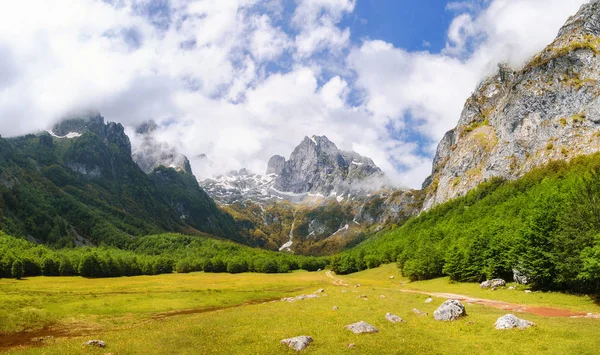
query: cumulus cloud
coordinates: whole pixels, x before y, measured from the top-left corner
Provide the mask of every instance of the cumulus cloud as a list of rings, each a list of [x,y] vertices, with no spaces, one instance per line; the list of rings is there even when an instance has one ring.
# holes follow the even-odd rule
[[[446,47],[441,53],[419,52],[410,52],[378,40],[369,40],[352,49],[348,57],[348,64],[356,73],[355,87],[363,92],[364,106],[372,116],[372,121],[388,125],[401,132],[415,130],[419,133],[399,140],[407,144],[399,145],[406,150],[403,155],[397,149],[389,149],[389,160],[409,172],[401,175],[401,180],[410,186],[417,186],[431,171],[430,157],[443,134],[456,125],[466,99],[482,79],[494,73],[499,62],[507,62],[517,68],[554,39],[560,27],[570,15],[575,13],[586,0],[474,0],[450,3],[447,8],[457,13],[448,30]]]
[[[300,0],[287,4],[280,0],[23,0],[4,3],[0,12],[0,134],[11,137],[49,127],[67,113],[97,108],[108,120],[120,122],[130,127],[152,118],[160,124],[155,139],[170,144],[191,158],[195,173],[202,177],[244,167],[262,173],[271,154],[288,155],[305,135],[326,135],[340,147],[371,157],[395,182],[417,188],[430,171],[432,154],[441,135],[456,124],[465,99],[481,79],[493,72],[498,61],[507,61],[517,66],[552,40],[561,24],[585,1],[581,0],[476,0],[451,3],[448,8],[456,18],[448,29],[447,46],[441,53],[411,52],[376,39],[358,42],[342,24],[344,17],[354,13],[357,0]],[[202,164],[201,153],[206,153],[213,164]]]

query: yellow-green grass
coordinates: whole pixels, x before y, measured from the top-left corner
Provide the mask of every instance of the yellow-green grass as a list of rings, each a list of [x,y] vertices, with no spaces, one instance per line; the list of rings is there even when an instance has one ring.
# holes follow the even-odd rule
[[[84,322],[95,326],[106,327],[133,324],[140,320],[147,319],[156,313],[180,310],[237,305],[250,301],[273,299],[282,297],[294,291],[326,284],[327,280],[323,277],[306,272],[295,272],[290,274],[245,274],[241,275],[200,273],[129,277],[106,279],[89,279],[78,277],[36,277],[23,280],[0,279],[0,334],[36,329],[55,323]]]
[[[572,295],[556,292],[540,292],[524,293],[528,286],[509,283],[506,287],[494,291],[490,289],[483,289],[476,283],[455,283],[450,281],[448,277],[410,283],[407,278],[403,278],[395,265],[386,265],[379,268],[367,270],[363,272],[340,277],[354,284],[359,283],[366,285],[374,285],[391,287],[400,290],[415,290],[436,293],[454,293],[478,298],[489,299],[531,306],[562,308],[574,311],[588,312],[600,314],[600,305],[596,304],[593,298],[587,295]],[[509,290],[508,286],[514,286],[517,290]],[[394,279],[389,278],[394,275]]]
[[[21,282],[0,279],[0,297],[19,295],[30,298],[34,305],[57,317],[58,321],[91,322],[97,327],[96,332],[72,338],[58,338],[47,340],[44,346],[12,349],[9,353],[42,354],[215,354],[276,354],[295,353],[279,343],[280,339],[301,335],[311,335],[315,341],[307,350],[307,354],[339,354],[349,352],[348,344],[355,344],[353,352],[367,354],[520,354],[525,353],[576,354],[597,354],[596,339],[600,329],[600,320],[590,319],[548,318],[527,314],[517,315],[537,323],[537,327],[526,330],[500,331],[494,329],[494,323],[505,311],[478,305],[466,305],[468,316],[456,322],[438,322],[432,319],[431,314],[445,300],[437,298],[430,304],[424,303],[426,296],[399,292],[398,288],[429,289],[436,292],[451,292],[480,297],[476,284],[450,284],[444,279],[425,282],[409,283],[399,275],[394,264],[348,276],[340,276],[351,286],[347,287],[334,286],[324,272],[312,273],[301,272],[284,275],[245,274],[241,275],[205,274],[172,275],[96,280],[76,278],[34,278]],[[319,298],[292,302],[270,302],[244,305],[208,312],[153,319],[152,315],[166,311],[238,304],[252,300],[311,293],[322,286],[326,293]],[[598,308],[581,297],[540,293],[541,304],[558,307],[552,300],[560,300],[571,308],[598,313]],[[379,327],[379,334],[355,335],[344,329],[345,325],[362,320]],[[81,343],[89,339],[103,339],[108,345],[106,349],[82,349]],[[388,311],[405,319],[406,323],[392,324],[383,318]],[[504,291],[490,291],[484,295],[495,300],[504,295]],[[412,312],[413,307],[430,314],[426,318]],[[23,304],[13,306],[13,311],[30,306]]]

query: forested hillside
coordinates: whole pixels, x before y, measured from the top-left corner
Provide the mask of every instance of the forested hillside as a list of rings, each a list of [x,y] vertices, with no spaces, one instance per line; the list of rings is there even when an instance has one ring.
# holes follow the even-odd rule
[[[298,256],[256,249],[230,242],[217,240],[204,236],[188,236],[177,234],[165,234],[139,237],[131,240],[121,248],[109,247],[90,247],[54,249],[9,236],[0,231],[0,278],[18,278],[30,276],[64,276],[109,277],[164,274],[173,272],[184,273],[195,271],[241,273],[241,272],[284,273],[299,269],[314,271],[324,268],[328,263],[327,259],[321,258]]]
[[[109,123],[100,125],[78,137],[70,139],[53,137],[46,133],[10,139],[0,139],[0,229],[12,235],[24,237],[30,240],[55,246],[100,245],[125,246],[131,237],[159,233],[167,231],[195,234],[203,232],[249,244],[254,244],[240,235],[232,217],[220,210],[198,185],[193,176],[162,167],[148,176],[132,161],[129,141],[120,124]]]
[[[535,288],[593,292],[600,292],[600,154],[576,158],[569,163],[558,161],[532,171],[517,181],[490,180],[484,183],[463,197],[445,203],[395,229],[382,232],[354,249],[333,258],[332,267],[338,273],[349,273],[384,263],[397,261],[402,273],[415,281],[447,275],[453,280],[477,282],[495,277],[512,279],[513,268],[527,275]]]

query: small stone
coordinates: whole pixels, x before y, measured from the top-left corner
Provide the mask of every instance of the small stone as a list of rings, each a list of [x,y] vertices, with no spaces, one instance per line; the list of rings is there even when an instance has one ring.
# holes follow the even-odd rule
[[[287,345],[288,347],[293,349],[297,351],[301,351],[307,348],[312,341],[313,343],[313,338],[309,336],[297,336],[299,337],[290,338],[281,340],[281,344]]]
[[[356,288],[360,287],[361,285],[360,284],[356,284],[355,287]]]
[[[442,304],[434,313],[434,319],[440,321],[454,321],[458,319],[467,315],[465,308],[460,301],[456,300],[448,300]]]
[[[496,329],[512,329],[514,328],[525,329],[535,325],[534,323],[526,320],[521,319],[512,314],[508,314],[501,317],[496,321],[495,326]]]
[[[380,299],[383,299],[387,297],[384,295],[380,295]]]
[[[316,271],[318,272],[322,271],[320,268]]]
[[[318,290],[313,293],[323,293],[324,291],[324,289],[318,289]]]
[[[405,322],[403,319],[395,315],[388,312],[385,316],[385,319],[393,323]]]
[[[353,343],[352,343],[348,345],[348,348],[354,348],[356,345]]]
[[[394,276],[391,276],[388,278],[393,279],[394,279]]]
[[[334,311],[337,311],[339,309],[338,306],[336,306],[332,307],[333,312]]]
[[[100,340],[88,340],[81,345],[84,346],[94,346],[104,348],[106,345],[104,341]]]
[[[347,292],[347,290],[343,290],[340,292],[345,293]]]
[[[533,291],[529,290],[526,290],[523,292],[527,293],[531,293]]]
[[[370,324],[363,321],[359,321],[361,322],[354,323],[347,326],[344,328],[351,331],[355,334],[372,333],[377,333],[378,329]]]
[[[429,303],[433,302],[433,298],[430,297],[426,299],[425,302],[425,303]]]
[[[421,312],[421,311],[415,308],[413,308],[413,312],[418,315],[421,316],[428,316],[428,313]]]
[[[517,288],[515,286],[512,286],[508,287],[508,290],[514,290]]]
[[[368,300],[368,296],[363,294],[364,295],[360,295],[359,298],[364,299],[366,300],[367,298]]]

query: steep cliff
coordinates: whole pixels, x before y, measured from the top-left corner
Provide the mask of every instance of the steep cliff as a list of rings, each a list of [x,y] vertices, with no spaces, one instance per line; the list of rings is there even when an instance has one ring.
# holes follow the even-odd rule
[[[426,196],[424,210],[464,194],[481,183],[491,178],[516,179],[534,167],[545,165],[552,160],[569,160],[579,155],[592,153],[600,150],[600,17],[600,3],[595,0],[583,6],[575,16],[571,17],[560,31],[555,41],[534,57],[522,69],[514,70],[505,65],[500,65],[497,74],[481,83],[474,93],[467,101],[456,128],[446,134],[439,145],[434,161],[432,174],[423,185]]]

